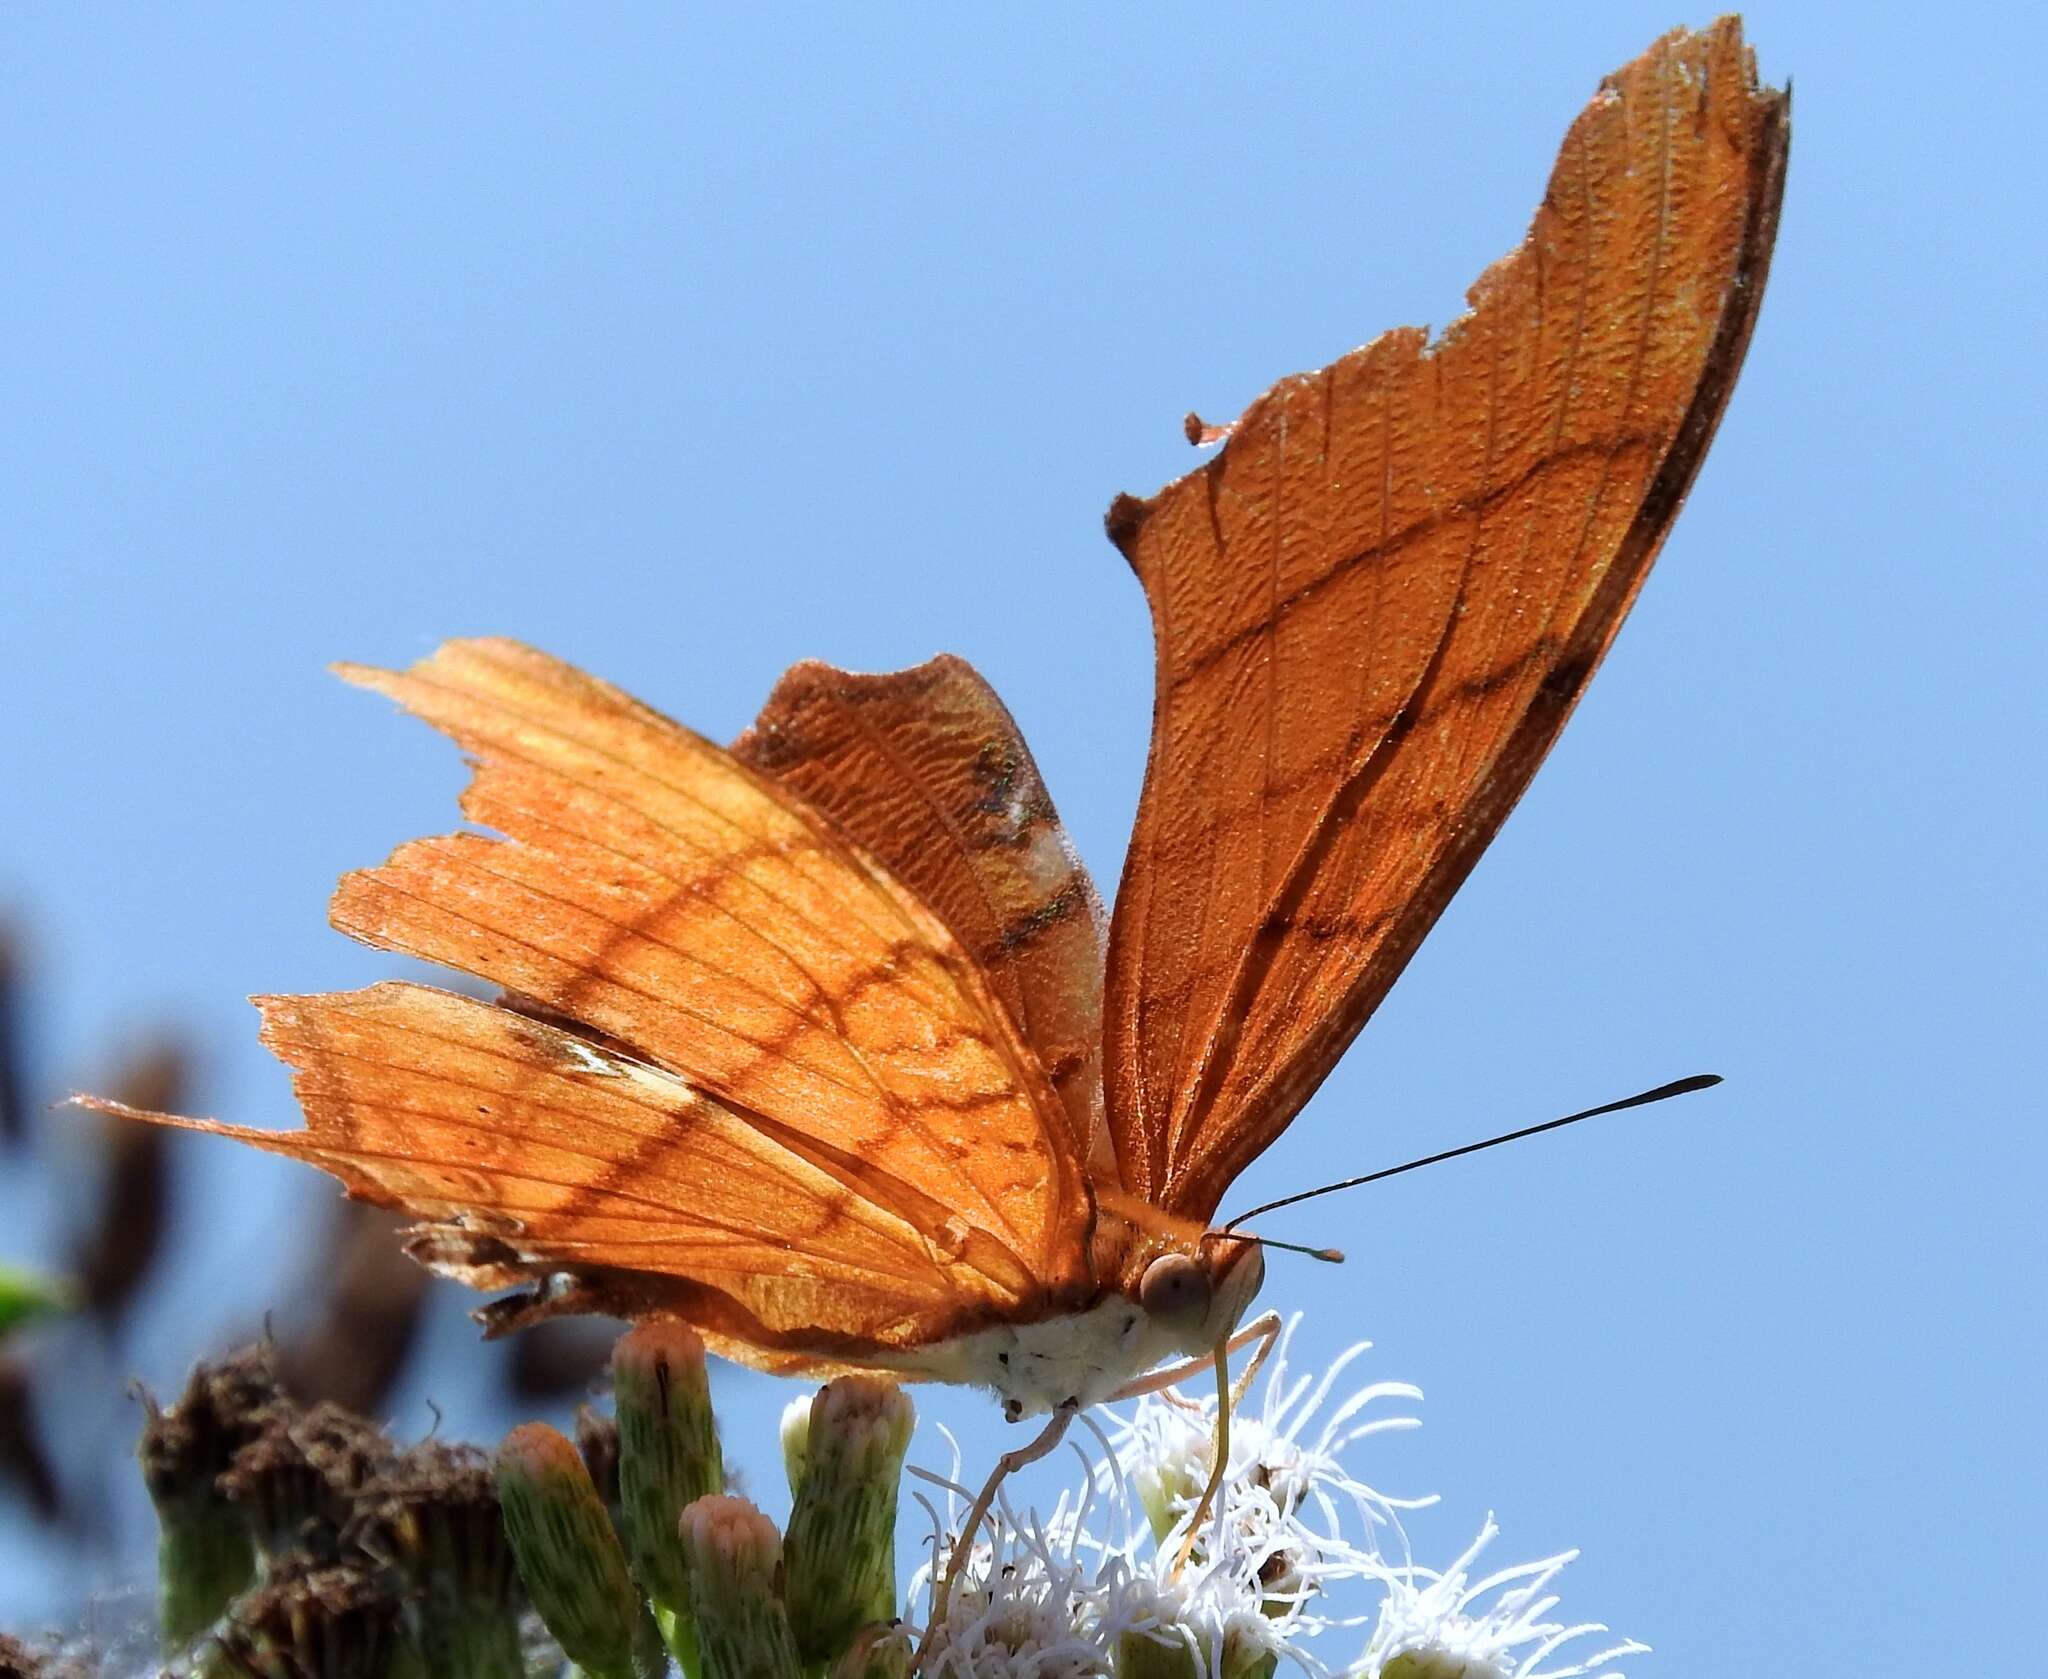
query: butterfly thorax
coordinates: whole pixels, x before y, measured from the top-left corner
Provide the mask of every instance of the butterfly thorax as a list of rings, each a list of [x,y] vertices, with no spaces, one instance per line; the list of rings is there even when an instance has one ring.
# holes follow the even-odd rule
[[[1092,1298],[1036,1320],[994,1324],[950,1338],[900,1359],[903,1373],[993,1389],[1011,1420],[1046,1413],[1069,1401],[1083,1407],[1103,1402],[1135,1378],[1170,1360],[1203,1356],[1234,1330],[1264,1278],[1258,1246],[1116,1196],[1102,1197],[1091,1251],[1100,1285]]]

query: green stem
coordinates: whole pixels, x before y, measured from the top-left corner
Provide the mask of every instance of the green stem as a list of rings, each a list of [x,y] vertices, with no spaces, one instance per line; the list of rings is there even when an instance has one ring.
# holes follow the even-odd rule
[[[235,1595],[250,1583],[255,1566],[249,1527],[239,1512],[222,1501],[210,1498],[166,1499],[159,1501],[160,1534],[159,1551],[160,1621],[165,1647],[179,1649],[214,1625]]]
[[[416,1633],[425,1679],[524,1679],[524,1661],[516,1615],[506,1612],[463,1613],[444,1607],[433,1614],[421,1616]]]
[[[702,1679],[702,1660],[695,1626],[686,1609],[675,1611],[660,1605],[653,1605],[654,1618],[668,1651],[674,1659],[684,1679]]]

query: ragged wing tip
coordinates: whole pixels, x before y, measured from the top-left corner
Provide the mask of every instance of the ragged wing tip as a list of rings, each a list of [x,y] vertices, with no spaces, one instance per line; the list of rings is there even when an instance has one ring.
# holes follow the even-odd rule
[[[73,1091],[59,1106],[82,1109],[118,1118],[167,1127],[260,1142],[267,1134],[206,1118],[171,1114],[142,1108],[87,1092]]]

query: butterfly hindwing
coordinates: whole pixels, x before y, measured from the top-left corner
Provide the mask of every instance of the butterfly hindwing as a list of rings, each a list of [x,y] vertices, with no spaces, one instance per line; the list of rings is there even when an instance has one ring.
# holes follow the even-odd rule
[[[1068,837],[1022,735],[994,691],[964,660],[943,655],[915,668],[884,674],[853,674],[816,661],[799,664],[782,676],[753,726],[733,746],[734,755],[791,788],[826,816],[944,921],[986,980],[1056,1089],[1093,1176],[1115,1182],[1103,1113],[1100,1053],[1106,912]]]

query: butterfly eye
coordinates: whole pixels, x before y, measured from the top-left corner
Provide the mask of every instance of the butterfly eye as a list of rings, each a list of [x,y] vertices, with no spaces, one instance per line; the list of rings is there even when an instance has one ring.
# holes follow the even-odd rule
[[[1153,1261],[1144,1272],[1139,1285],[1139,1301],[1146,1312],[1155,1319],[1195,1323],[1207,1315],[1211,1301],[1211,1286],[1207,1273],[1198,1262],[1186,1254],[1167,1254]]]

